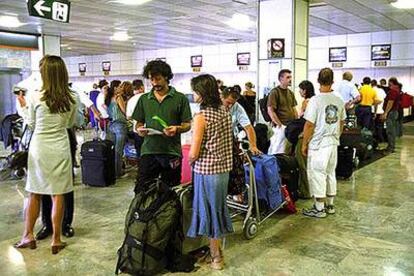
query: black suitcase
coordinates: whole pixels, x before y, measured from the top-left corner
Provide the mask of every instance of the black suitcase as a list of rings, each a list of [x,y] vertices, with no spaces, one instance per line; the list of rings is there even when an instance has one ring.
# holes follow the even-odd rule
[[[339,178],[347,179],[351,177],[354,171],[354,170],[357,166],[358,160],[356,154],[356,148],[347,146],[341,146],[338,146],[337,162],[336,173],[336,177]]]
[[[356,149],[357,153],[356,153],[360,160],[365,160],[371,158],[373,154],[376,145],[375,140],[373,136],[371,131],[367,130],[362,131],[358,128],[349,129],[345,128],[340,138],[340,145],[345,146]]]
[[[90,186],[103,187],[109,186],[115,184],[116,177],[115,174],[115,150],[114,145],[112,141],[106,140],[95,139],[95,140],[86,142],[82,144],[81,148],[81,152],[82,160],[81,158],[82,180],[83,183]]]
[[[297,201],[299,197],[298,187],[299,181],[299,166],[297,161],[295,157],[287,154],[276,154],[275,156],[277,160],[279,168],[279,173],[281,177],[282,183],[286,185],[290,194],[291,200]]]

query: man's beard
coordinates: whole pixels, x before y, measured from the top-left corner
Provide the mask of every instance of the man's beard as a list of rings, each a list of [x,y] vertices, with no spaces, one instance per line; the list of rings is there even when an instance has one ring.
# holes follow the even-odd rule
[[[160,85],[157,85],[153,86],[153,89],[156,91],[161,91],[163,88],[164,87]]]

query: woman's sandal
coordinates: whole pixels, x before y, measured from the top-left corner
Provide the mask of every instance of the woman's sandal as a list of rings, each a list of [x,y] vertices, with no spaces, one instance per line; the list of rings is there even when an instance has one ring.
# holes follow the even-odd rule
[[[37,240],[33,240],[25,242],[20,241],[14,244],[13,247],[16,248],[20,249],[25,248],[35,249],[37,248],[36,241]]]
[[[210,267],[215,270],[222,270],[224,267],[224,259],[222,255],[217,255],[219,256],[211,256],[211,260]]]
[[[62,244],[58,245],[53,245],[51,246],[51,250],[53,255],[57,254],[66,247],[67,243],[63,242]]]

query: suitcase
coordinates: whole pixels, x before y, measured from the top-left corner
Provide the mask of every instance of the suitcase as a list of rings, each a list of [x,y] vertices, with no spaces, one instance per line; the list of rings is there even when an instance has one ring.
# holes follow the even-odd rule
[[[285,154],[276,154],[275,156],[277,160],[280,169],[279,172],[282,180],[282,184],[286,184],[289,191],[290,196],[293,201],[297,201],[299,197],[298,187],[299,183],[299,166],[297,161],[295,157]]]
[[[355,168],[357,167],[358,159],[356,155],[357,150],[353,147],[345,146],[340,145],[342,146],[338,146],[337,162],[336,173],[336,177],[339,178],[347,179],[351,177],[353,173]]]
[[[192,209],[193,198],[194,192],[192,183],[187,185],[179,185],[172,188],[177,194],[179,198],[182,205],[183,215],[182,219],[183,227],[183,231],[185,238],[183,244],[182,253],[185,254],[198,250],[209,245],[209,241],[207,237],[190,238],[186,236],[188,230],[190,226],[192,218],[192,214],[193,208]]]
[[[377,143],[374,138],[372,132],[366,129],[360,130],[359,128],[349,129],[345,128],[340,138],[340,145],[350,147],[355,148],[357,152],[357,156],[358,156],[360,160],[365,160],[371,158]]]
[[[181,176],[181,183],[184,184],[190,183],[192,180],[192,169],[189,160],[189,153],[191,145],[183,145],[182,148],[182,157]]]
[[[95,140],[86,142],[82,144],[81,148],[81,152],[82,160],[81,158],[82,181],[85,184],[90,186],[103,187],[109,186],[115,184],[115,150],[114,145],[112,141],[106,140],[95,139]]]

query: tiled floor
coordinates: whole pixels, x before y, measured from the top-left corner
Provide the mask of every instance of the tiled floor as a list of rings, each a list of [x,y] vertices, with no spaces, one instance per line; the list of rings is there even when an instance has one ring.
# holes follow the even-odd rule
[[[405,125],[407,134],[398,143],[397,152],[381,159],[357,171],[352,181],[340,181],[337,202],[337,214],[321,220],[303,217],[300,213],[295,215],[277,214],[263,224],[257,237],[248,241],[244,239],[240,227],[236,228],[236,233],[227,239],[225,252],[226,269],[220,272],[213,272],[207,267],[201,267],[194,275],[393,275],[414,275],[414,123]],[[25,198],[24,183],[20,181],[4,181],[0,183],[0,275],[113,275],[116,259],[116,252],[123,239],[123,221],[129,203],[133,195],[132,190],[134,177],[132,176],[108,188],[92,188],[80,185],[78,177],[75,192],[76,207],[74,224],[76,236],[66,240],[69,246],[56,256],[50,254],[50,240],[40,241],[37,250],[16,250],[11,245],[18,240],[23,228],[22,212]],[[298,209],[311,203],[298,201]]]

